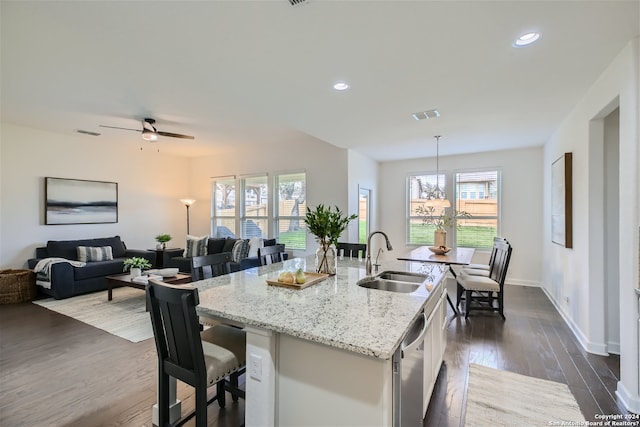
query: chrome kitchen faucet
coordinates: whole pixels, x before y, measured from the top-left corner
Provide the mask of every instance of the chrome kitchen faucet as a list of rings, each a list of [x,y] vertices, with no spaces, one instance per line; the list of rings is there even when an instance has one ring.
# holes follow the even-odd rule
[[[366,275],[372,275],[371,250],[371,238],[376,234],[382,234],[386,241],[386,246],[389,251],[393,250],[392,246],[386,233],[379,231],[375,231],[369,234],[367,241],[366,254],[366,261],[365,265],[366,271]]]

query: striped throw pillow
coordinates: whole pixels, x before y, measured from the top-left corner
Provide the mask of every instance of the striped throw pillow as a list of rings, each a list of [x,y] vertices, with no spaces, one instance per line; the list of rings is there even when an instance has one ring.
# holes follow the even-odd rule
[[[91,262],[100,261],[113,260],[112,246],[95,247],[77,246],[77,255],[78,261],[85,262]]]
[[[234,262],[239,263],[241,259],[247,258],[249,251],[249,240],[240,239],[236,241],[232,250],[232,258]]]
[[[187,235],[186,247],[183,256],[186,258],[190,258],[196,256],[200,256],[207,255],[207,248],[208,240],[209,236],[205,236],[199,237],[195,236]]]

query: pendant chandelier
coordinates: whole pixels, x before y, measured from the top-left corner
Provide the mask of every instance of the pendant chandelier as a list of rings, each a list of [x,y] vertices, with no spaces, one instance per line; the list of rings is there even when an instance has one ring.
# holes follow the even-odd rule
[[[439,184],[439,140],[441,137],[441,135],[436,135],[436,184],[434,189],[427,196],[428,202],[427,200],[426,204],[435,208],[443,208],[451,207],[451,203],[446,197],[446,195],[444,191],[440,189]]]

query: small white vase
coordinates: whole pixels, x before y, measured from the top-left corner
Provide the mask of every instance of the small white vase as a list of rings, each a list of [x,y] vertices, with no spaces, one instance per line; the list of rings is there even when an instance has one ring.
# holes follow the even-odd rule
[[[440,229],[436,229],[434,233],[434,247],[446,247],[446,237],[447,233],[446,230]]]
[[[138,277],[142,275],[142,270],[139,268],[131,267],[130,270],[130,274],[131,278],[133,278]]]

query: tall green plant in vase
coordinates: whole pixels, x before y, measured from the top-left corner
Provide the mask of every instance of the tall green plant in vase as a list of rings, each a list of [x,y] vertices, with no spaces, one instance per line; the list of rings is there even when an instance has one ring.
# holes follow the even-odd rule
[[[320,246],[316,252],[316,271],[319,273],[326,273],[332,275],[336,274],[336,246],[341,235],[347,227],[350,221],[357,218],[356,213],[348,216],[343,213],[337,206],[334,206],[334,210],[321,204],[306,212],[305,219],[309,232],[314,235]]]

